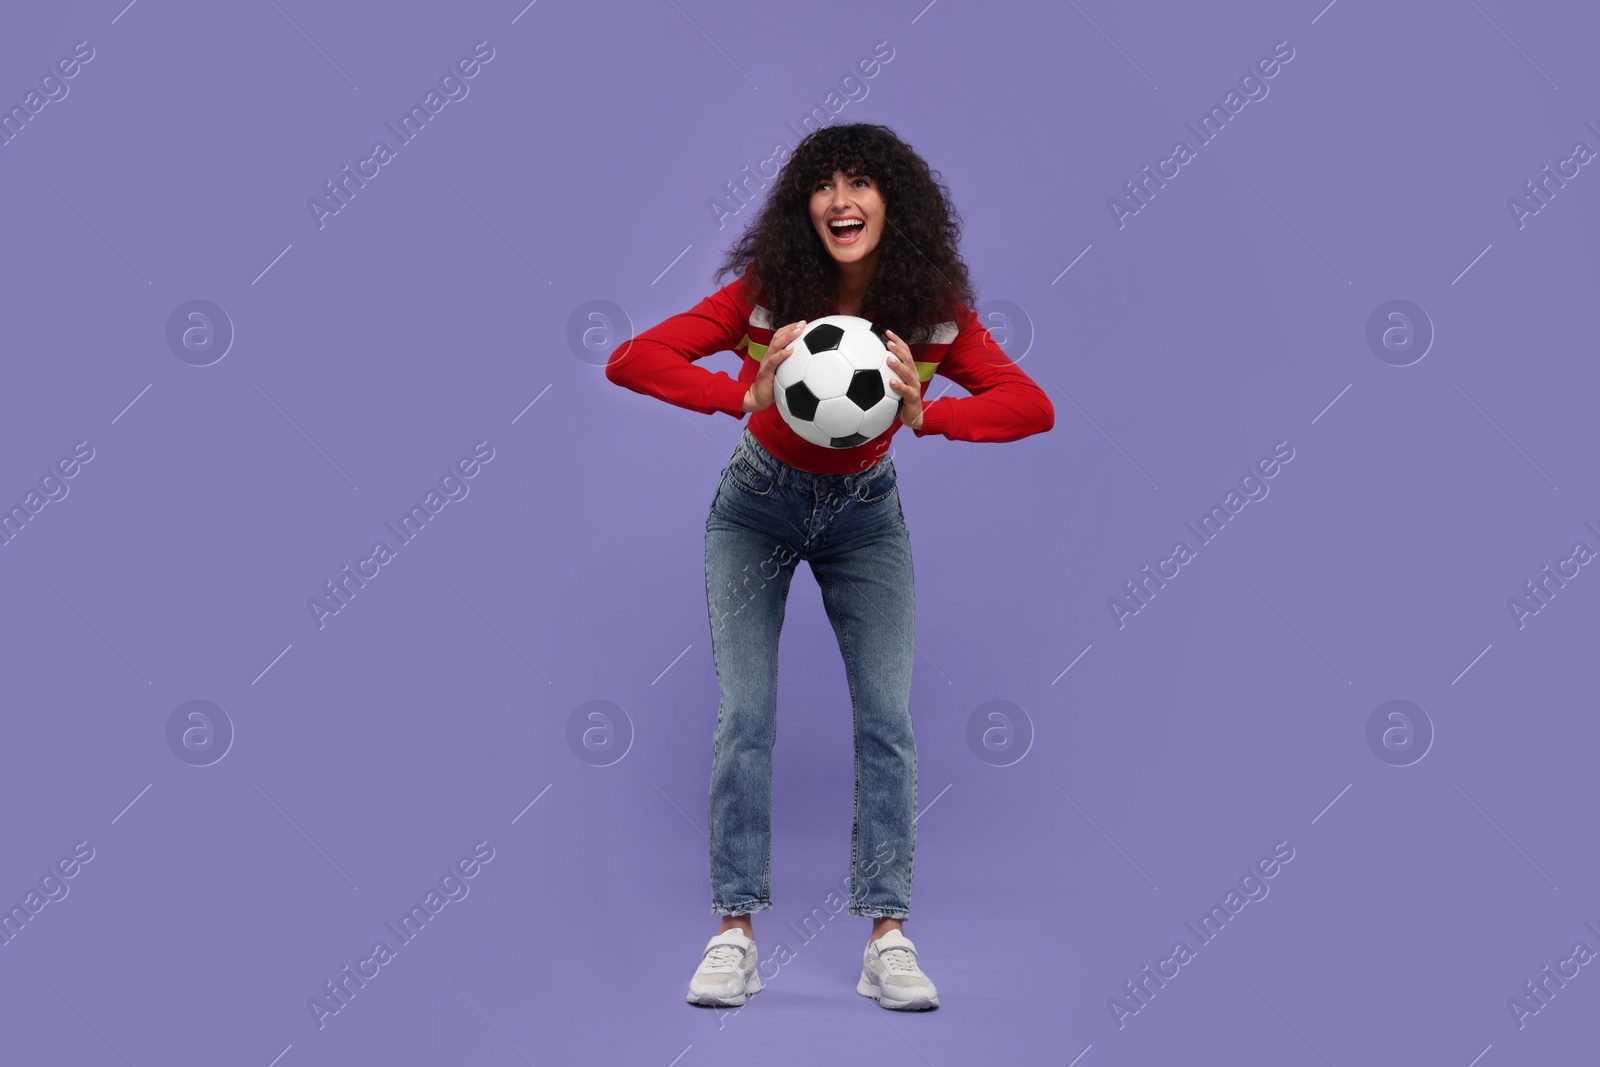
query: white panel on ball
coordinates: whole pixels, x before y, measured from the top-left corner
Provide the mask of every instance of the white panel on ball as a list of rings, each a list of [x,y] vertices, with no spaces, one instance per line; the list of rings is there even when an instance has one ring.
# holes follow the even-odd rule
[[[802,378],[807,364],[811,357],[810,353],[801,347],[797,347],[783,362],[779,364],[774,376],[776,386],[785,389],[799,382]]]
[[[847,437],[858,432],[861,427],[863,411],[851,400],[843,395],[820,401],[813,422],[817,429],[830,438],[838,438]]]

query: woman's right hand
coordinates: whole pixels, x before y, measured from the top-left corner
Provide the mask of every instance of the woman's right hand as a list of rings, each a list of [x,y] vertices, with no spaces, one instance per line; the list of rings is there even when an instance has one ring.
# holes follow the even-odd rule
[[[744,399],[743,410],[748,413],[758,411],[774,404],[774,377],[777,368],[793,351],[793,343],[803,331],[807,323],[804,319],[783,327],[775,332],[766,354],[762,360],[755,380],[747,391]]]

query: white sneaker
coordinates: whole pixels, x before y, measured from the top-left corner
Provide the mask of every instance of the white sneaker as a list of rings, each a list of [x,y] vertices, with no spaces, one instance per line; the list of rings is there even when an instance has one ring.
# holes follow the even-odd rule
[[[748,996],[762,990],[762,984],[757,971],[758,955],[755,942],[736,927],[712,937],[708,942],[701,961],[690,982],[687,997],[689,1003],[708,1006],[743,1006]]]
[[[892,929],[882,937],[870,943],[865,950],[863,971],[856,988],[858,993],[878,1000],[883,1008],[898,1010],[922,1010],[939,1007],[936,985],[920,969],[914,944],[897,929]]]

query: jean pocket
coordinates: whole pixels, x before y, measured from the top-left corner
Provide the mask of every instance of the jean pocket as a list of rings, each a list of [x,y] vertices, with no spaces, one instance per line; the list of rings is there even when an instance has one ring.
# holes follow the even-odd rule
[[[886,466],[884,470],[857,487],[853,495],[859,504],[868,506],[880,503],[890,497],[897,485],[897,474],[892,466]]]
[[[740,490],[751,495],[762,496],[770,494],[775,481],[774,476],[763,470],[742,453],[735,456],[729,467],[729,475],[732,481]]]

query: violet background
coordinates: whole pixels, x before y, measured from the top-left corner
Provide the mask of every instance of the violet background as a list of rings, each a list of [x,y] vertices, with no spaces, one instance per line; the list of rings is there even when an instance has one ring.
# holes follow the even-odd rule
[[[1600,522],[1593,442],[1596,196],[1588,166],[1519,230],[1506,201],[1600,123],[1599,14],[1581,3],[961,3],[754,5],[702,0],[617,5],[209,3],[13,3],[0,12],[0,102],[9,108],[79,39],[97,54],[0,155],[7,224],[0,245],[0,502],[9,508],[80,439],[96,456],[0,555],[6,616],[0,902],[10,908],[80,839],[96,855],[0,954],[8,1063],[267,1064],[908,1063],[1534,1064],[1593,1058],[1600,1014],[1590,965],[1519,1030],[1506,1002],[1600,923],[1600,868],[1593,847],[1597,595],[1588,566],[1520,630],[1506,601]],[[981,298],[1022,309],[988,321],[1057,405],[1052,432],[1000,446],[898,435],[894,455],[919,578],[915,711],[922,807],[910,934],[944,999],[938,1012],[890,1016],[853,992],[868,923],[840,913],[804,942],[789,931],[848,873],[852,759],[848,689],[813,580],[796,576],[782,640],[772,910],[755,918],[759,942],[795,953],[744,1011],[724,1014],[683,1004],[688,976],[712,932],[704,824],[717,698],[702,573],[703,517],[740,427],[616,388],[568,330],[588,301],[612,301],[636,331],[695,304],[751,207],[719,224],[709,202],[780,143],[879,40],[894,54],[834,120],[886,122],[921,151],[952,189]],[[481,39],[496,51],[469,87],[321,230],[305,205]],[[305,604],[481,439],[496,458],[320,631]],[[1121,630],[1106,604],[1281,439],[1295,459]],[[306,1004],[481,839],[496,857],[321,1030]],[[1279,840],[1295,859],[1122,1029],[1106,1006]],[[1282,39],[1295,58],[1121,230],[1106,205]],[[1420,304],[1437,334],[1425,359],[1396,368],[1367,347],[1367,318],[1392,298]],[[166,345],[168,316],[197,297],[223,307],[237,334],[225,359],[191,367]],[[173,709],[196,698],[222,706],[237,735],[219,763],[187,766],[166,742]],[[1419,704],[1437,734],[1421,762],[1392,767],[1367,746],[1368,717],[1394,698]],[[1012,701],[1031,748],[1004,767],[968,747],[968,720],[993,700]],[[617,705],[626,755],[595,767],[568,745],[568,720],[592,699]]]

